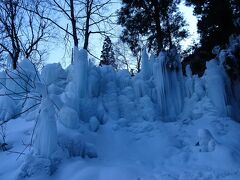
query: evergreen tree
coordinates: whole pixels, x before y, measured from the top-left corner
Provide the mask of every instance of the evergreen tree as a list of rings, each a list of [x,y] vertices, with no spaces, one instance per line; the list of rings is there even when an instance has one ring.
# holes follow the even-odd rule
[[[200,0],[202,1],[196,0],[187,0],[187,5],[194,5],[194,14],[198,17],[198,21],[197,25],[200,36],[200,47],[198,50],[208,52],[208,58],[210,59],[212,54],[211,53],[214,46],[218,45],[223,46],[227,43],[230,36],[232,34],[239,32],[239,30],[236,25],[237,19],[239,15],[239,0]]]
[[[141,0],[122,0],[122,7],[118,14],[118,23],[124,28],[121,35],[121,39],[128,44],[134,55],[141,49],[140,47],[141,39],[147,38],[147,46],[149,51],[153,51],[156,55],[162,50],[171,49],[175,45],[177,48],[177,42],[182,39],[187,37],[187,31],[183,28],[186,24],[181,13],[180,13],[178,8],[179,0],[147,0],[149,1]]]
[[[240,32],[240,1],[238,0],[231,0],[230,3],[231,3],[231,7],[233,12],[234,25],[235,25],[237,32],[235,32],[239,34]]]
[[[103,60],[101,60],[99,65],[101,66],[104,65],[110,65],[114,67],[116,70],[117,68],[117,66],[115,58],[113,49],[113,45],[110,38],[108,37],[110,36],[106,36],[106,37],[104,41],[101,53],[101,59]]]
[[[206,67],[206,61],[212,59],[215,55],[211,53],[213,48],[218,45],[222,48],[228,43],[229,37],[233,34],[239,33],[240,27],[240,5],[239,0],[200,0],[202,1],[196,0],[186,0],[186,4],[194,7],[194,13],[198,20],[197,26],[198,28],[198,32],[200,36],[200,44],[193,48],[193,53],[186,57],[183,62],[183,66],[190,64],[193,73],[201,76],[204,72]]]

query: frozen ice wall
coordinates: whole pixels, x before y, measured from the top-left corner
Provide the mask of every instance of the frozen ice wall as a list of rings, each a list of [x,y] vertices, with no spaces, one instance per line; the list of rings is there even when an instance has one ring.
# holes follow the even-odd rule
[[[97,117],[99,122],[103,123],[110,119],[115,119],[124,118],[130,120],[139,119],[139,111],[142,112],[141,118],[148,120],[151,119],[153,120],[157,118],[156,115],[160,114],[163,120],[173,120],[180,114],[182,110],[185,88],[182,80],[181,65],[180,67],[179,57],[175,51],[167,52],[161,52],[157,58],[153,55],[149,57],[145,48],[142,53],[142,69],[140,73],[133,77],[132,78],[128,71],[122,70],[117,71],[110,66],[97,67],[88,62],[87,52],[83,50],[74,49],[74,63],[68,69],[68,83],[62,97],[65,108],[63,112],[70,108],[78,114],[80,121],[88,122],[93,117]],[[66,124],[62,118],[60,122],[64,122],[68,127],[74,127],[74,125],[69,123],[74,121],[66,120]]]
[[[213,53],[217,56],[206,63],[206,69],[203,77],[192,76],[189,64],[186,68],[186,75],[185,82],[186,94],[188,98],[192,100],[195,98],[195,101],[199,101],[206,96],[215,107],[215,112],[220,116],[229,116],[236,120],[240,120],[240,98],[239,94],[240,86],[240,81],[239,77],[240,73],[239,68],[239,64],[240,58],[239,54],[240,50],[240,37],[232,36],[230,39],[228,47],[226,49],[222,49],[218,46],[213,49]]]
[[[42,93],[43,100],[40,106],[40,111],[35,138],[35,152],[40,155],[45,157],[49,157],[56,151],[57,147],[56,142],[62,140],[57,140],[57,134],[64,134],[60,127],[57,131],[57,126],[66,128],[76,132],[83,127],[84,124],[88,124],[89,130],[94,131],[98,131],[101,127],[100,125],[112,120],[117,121],[119,125],[127,126],[129,121],[152,121],[156,120],[173,121],[181,113],[185,94],[185,87],[182,80],[181,68],[178,56],[176,52],[161,52],[158,57],[151,55],[150,59],[145,49],[143,51],[142,68],[142,72],[133,77],[125,70],[116,71],[113,67],[109,66],[96,67],[88,61],[87,51],[74,48],[74,63],[68,67],[66,71],[57,64],[47,66],[41,73],[41,79],[45,88]],[[45,138],[41,138],[41,134],[44,134]],[[57,72],[53,72],[55,68]]]
[[[182,111],[184,96],[185,98],[185,88],[183,83],[183,79],[179,59],[177,53],[173,52],[161,52],[158,58],[155,59],[153,65],[153,80],[157,94],[158,103],[160,108],[160,114],[163,118],[167,119],[172,120]]]
[[[226,99],[224,99],[226,104],[225,107],[228,115],[239,121],[240,121],[240,98],[239,94],[240,80],[240,68],[239,70],[240,62],[240,36],[234,35],[232,35],[229,39],[229,43],[226,49],[219,50],[214,62],[218,62],[218,66],[215,65],[215,68],[219,76],[219,80],[221,77],[221,83],[224,84],[224,90],[220,89],[216,94],[223,93],[225,93],[221,95]],[[221,106],[219,103],[217,106]],[[223,106],[223,102],[222,101],[222,106]],[[223,107],[221,111],[223,111]],[[210,73],[209,70],[208,73]],[[220,86],[219,84],[218,87]]]
[[[80,120],[85,120],[86,115],[88,110],[86,109],[85,110],[86,113],[82,113],[82,109],[86,108],[86,105],[90,105],[89,104],[90,101],[88,99],[89,95],[88,91],[89,85],[88,81],[90,73],[91,72],[92,72],[94,77],[94,72],[90,71],[87,51],[83,49],[79,50],[78,48],[74,47],[74,59],[73,64],[69,66],[67,72],[68,72],[67,83],[65,90],[61,96],[61,99],[63,103],[63,106],[59,112],[60,120],[61,123],[68,128],[72,128],[74,129],[78,127],[79,127]],[[91,86],[91,93],[95,93],[95,89]]]
[[[208,62],[207,62],[204,79],[205,81],[206,91],[207,95],[215,106],[216,107],[219,114],[219,115],[224,116],[230,115],[229,114],[228,105],[230,105],[229,99],[229,95],[226,82],[225,79],[226,78],[224,75],[224,70],[220,68],[217,61],[214,59]]]

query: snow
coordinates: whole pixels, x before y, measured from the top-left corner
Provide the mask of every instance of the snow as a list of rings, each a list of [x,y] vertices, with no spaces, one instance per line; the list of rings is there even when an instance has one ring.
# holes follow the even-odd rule
[[[200,147],[200,151],[203,152],[210,152],[214,150],[215,148],[215,140],[212,135],[208,129],[199,129],[198,132],[198,139],[199,139],[198,143]]]
[[[47,65],[41,72],[38,80],[33,81],[33,87],[29,88],[29,95],[38,98],[25,101],[21,100],[14,101],[8,96],[0,96],[0,104],[6,111],[0,110],[1,120],[8,119],[39,102],[38,106],[10,121],[6,125],[6,141],[9,145],[9,151],[0,151],[0,160],[5,163],[0,163],[0,179],[6,180],[11,179],[54,179],[63,180],[67,179],[96,180],[163,180],[224,179],[238,180],[240,176],[240,141],[240,125],[233,114],[237,111],[240,99],[236,92],[240,89],[238,82],[232,85],[223,69],[224,58],[223,51],[218,50],[217,58],[208,62],[204,76],[200,78],[192,75],[191,70],[187,66],[186,77],[182,75],[179,55],[175,51],[163,52],[157,57],[148,54],[145,49],[143,50],[142,71],[133,77],[125,70],[116,70],[109,66],[96,67],[89,62],[87,52],[74,47],[74,62],[65,70],[58,64]],[[35,71],[28,71],[30,79],[37,79]],[[33,69],[29,63],[24,62],[23,67]],[[6,83],[18,88],[17,84],[10,81]],[[2,86],[1,90],[4,94],[7,90]],[[1,76],[7,75],[1,72]]]

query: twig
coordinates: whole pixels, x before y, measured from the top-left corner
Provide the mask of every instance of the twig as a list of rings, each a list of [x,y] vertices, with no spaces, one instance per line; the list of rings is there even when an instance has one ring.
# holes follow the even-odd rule
[[[8,122],[13,119],[15,119],[20,115],[26,113],[26,112],[40,104],[41,103],[38,103],[28,108],[22,112],[15,115],[13,117],[3,121],[0,123],[0,126]]]

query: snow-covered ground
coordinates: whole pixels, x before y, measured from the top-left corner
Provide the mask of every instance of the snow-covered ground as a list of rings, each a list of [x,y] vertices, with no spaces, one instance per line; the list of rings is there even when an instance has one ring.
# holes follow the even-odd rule
[[[240,144],[239,140],[240,132],[240,124],[235,122],[229,118],[222,118],[217,116],[213,113],[209,113],[208,109],[211,108],[207,102],[200,102],[194,107],[201,106],[204,110],[202,116],[197,119],[180,119],[175,122],[147,121],[136,121],[132,122],[116,121],[110,121],[105,124],[100,126],[99,131],[93,132],[87,130],[80,132],[87,142],[94,144],[98,154],[97,158],[89,158],[73,157],[66,159],[62,159],[58,162],[52,176],[48,176],[51,174],[50,162],[44,159],[37,159],[29,155],[23,155],[7,152],[1,152],[0,157],[1,161],[0,166],[0,177],[4,180],[28,177],[27,179],[56,179],[63,180],[67,179],[76,180],[145,180],[165,180],[179,179],[183,180],[204,179],[226,179],[230,180],[239,179],[240,175]],[[21,142],[28,142],[32,131],[33,123],[20,118],[10,122],[7,127],[8,131],[8,143],[14,147],[10,151],[22,152],[26,147]],[[216,143],[213,151],[209,152],[202,152],[200,146],[198,145],[199,139],[198,133],[199,129],[208,129],[211,133]],[[28,149],[23,153],[28,154]]]
[[[192,77],[190,70],[187,70],[187,77],[183,77],[180,70],[179,58],[175,52],[167,54],[161,53],[159,57],[148,57],[147,53],[143,50],[142,72],[132,78],[126,70],[116,72],[110,67],[96,67],[88,62],[87,53],[83,50],[74,49],[75,62],[66,71],[58,64],[52,64],[45,67],[37,79],[36,73],[26,59],[19,64],[22,68],[21,75],[27,70],[29,78],[13,82],[7,79],[3,84],[1,91],[6,93],[12,90],[21,92],[21,89],[29,89],[28,98],[13,101],[10,97],[0,97],[1,112],[0,117],[6,120],[13,118],[16,113],[23,112],[35,104],[39,105],[3,125],[6,135],[7,151],[0,151],[0,180],[28,179],[37,180],[49,179],[68,180],[213,180],[217,179],[232,180],[240,180],[240,124],[234,118],[238,116],[235,105],[240,100],[229,94],[228,79],[220,63],[215,60],[209,61],[205,74],[202,78]]]

